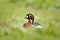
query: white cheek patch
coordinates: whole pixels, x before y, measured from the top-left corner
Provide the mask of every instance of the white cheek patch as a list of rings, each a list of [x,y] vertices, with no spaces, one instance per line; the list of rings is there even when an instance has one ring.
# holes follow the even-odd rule
[[[25,17],[28,18],[28,16]]]

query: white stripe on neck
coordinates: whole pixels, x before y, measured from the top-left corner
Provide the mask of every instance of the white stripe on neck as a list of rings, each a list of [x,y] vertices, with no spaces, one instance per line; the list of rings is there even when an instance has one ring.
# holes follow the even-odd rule
[[[30,18],[30,22],[32,23],[33,22]]]

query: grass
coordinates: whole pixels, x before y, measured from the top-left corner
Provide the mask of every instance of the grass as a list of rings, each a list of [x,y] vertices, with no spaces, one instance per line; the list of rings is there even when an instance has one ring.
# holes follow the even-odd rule
[[[0,40],[60,40],[60,10],[58,9],[38,9],[30,7],[26,7],[24,6],[20,7],[20,6],[16,4],[12,4],[8,3],[7,5],[7,3],[3,3],[2,5],[1,3],[0,10]],[[26,21],[24,18],[26,14],[29,14],[27,13],[32,13],[34,15],[35,19],[35,21],[39,22],[43,27],[42,29],[37,28],[33,28],[23,29],[23,25]]]

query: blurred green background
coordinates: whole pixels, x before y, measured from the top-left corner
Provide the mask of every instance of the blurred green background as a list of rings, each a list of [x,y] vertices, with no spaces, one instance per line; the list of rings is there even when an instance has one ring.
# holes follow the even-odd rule
[[[0,0],[0,40],[60,40],[60,0]],[[25,15],[27,14],[30,13],[34,15],[35,19],[35,21],[40,23],[43,27],[42,29],[36,28],[30,29],[30,28],[25,30],[24,28],[23,30],[23,25],[27,20],[24,19]]]

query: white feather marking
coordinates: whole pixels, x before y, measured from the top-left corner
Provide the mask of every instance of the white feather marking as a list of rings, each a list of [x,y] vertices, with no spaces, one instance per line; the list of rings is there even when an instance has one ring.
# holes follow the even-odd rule
[[[37,28],[42,28],[42,26],[38,25]]]

